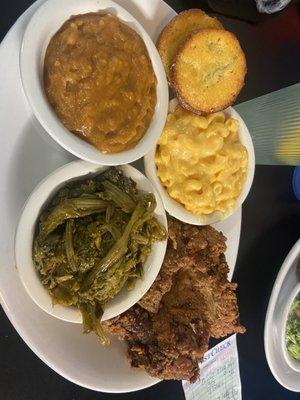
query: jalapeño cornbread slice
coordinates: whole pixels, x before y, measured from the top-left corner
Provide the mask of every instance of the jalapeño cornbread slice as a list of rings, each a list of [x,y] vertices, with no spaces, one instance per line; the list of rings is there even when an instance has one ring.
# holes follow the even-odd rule
[[[180,46],[182,45],[189,35],[198,30],[208,28],[223,29],[221,23],[215,18],[210,17],[201,10],[199,9],[190,9],[180,13],[169,22],[162,31],[157,42],[157,48],[162,60],[168,80],[171,81],[171,68]]]
[[[229,106],[233,103],[243,86],[246,72],[246,61],[245,56],[235,35],[224,30],[216,29],[203,29],[191,35],[181,47],[177,55],[173,68],[172,74],[173,84],[179,100],[183,107],[193,112],[206,114],[222,110]]]

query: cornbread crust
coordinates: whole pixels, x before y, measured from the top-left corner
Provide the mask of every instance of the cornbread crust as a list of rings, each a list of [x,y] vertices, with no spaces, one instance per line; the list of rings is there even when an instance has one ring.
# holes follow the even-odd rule
[[[190,9],[180,13],[169,22],[162,31],[157,41],[157,48],[162,60],[169,83],[172,83],[171,71],[171,67],[181,44],[187,39],[190,34],[197,30],[207,28],[223,29],[221,23],[215,18],[209,16],[199,9]]]
[[[183,107],[195,113],[202,114],[207,114],[225,109],[233,103],[238,95],[244,84],[244,80],[247,69],[245,56],[235,35],[227,31],[218,29],[202,29],[190,36],[181,47],[176,57],[172,72],[172,78],[174,87],[179,101]]]

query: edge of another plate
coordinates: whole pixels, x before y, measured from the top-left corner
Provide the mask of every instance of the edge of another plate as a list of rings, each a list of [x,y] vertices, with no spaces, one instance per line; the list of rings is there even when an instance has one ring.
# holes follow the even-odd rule
[[[278,274],[273,287],[268,306],[266,315],[264,333],[264,345],[266,358],[270,369],[273,375],[278,382],[287,389],[296,392],[300,392],[300,374],[294,370],[286,363],[281,342],[281,334],[282,326],[286,321],[282,321],[283,311],[289,298],[288,294],[298,283],[296,275],[294,281],[288,280],[288,275],[290,271],[294,266],[296,262],[300,260],[300,238],[294,245],[286,257]],[[290,283],[290,287],[286,286]]]

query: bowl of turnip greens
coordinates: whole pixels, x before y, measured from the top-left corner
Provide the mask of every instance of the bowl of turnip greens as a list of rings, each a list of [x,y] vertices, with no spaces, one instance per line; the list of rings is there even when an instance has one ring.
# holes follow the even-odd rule
[[[87,333],[93,331],[98,335],[102,343],[106,344],[108,340],[101,327],[101,320],[109,319],[125,311],[138,301],[148,290],[158,274],[164,258],[167,242],[167,221],[164,207],[158,194],[150,182],[141,172],[129,165],[114,167],[105,167],[78,160],[64,166],[52,173],[35,188],[24,207],[18,226],[15,239],[15,251],[16,265],[25,289],[35,303],[45,311],[53,316],[66,321],[83,324],[83,331]]]

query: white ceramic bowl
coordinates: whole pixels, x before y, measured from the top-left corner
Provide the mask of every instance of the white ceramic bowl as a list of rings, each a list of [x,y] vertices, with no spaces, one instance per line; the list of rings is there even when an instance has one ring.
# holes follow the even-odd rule
[[[15,240],[15,251],[16,265],[22,282],[27,292],[36,304],[48,313],[65,321],[81,323],[82,319],[80,311],[73,307],[67,307],[60,305],[52,306],[51,297],[41,283],[33,263],[32,256],[32,247],[34,234],[38,217],[45,204],[67,181],[74,180],[80,177],[91,176],[104,171],[107,167],[96,165],[79,160],[70,163],[60,168],[51,174],[40,183],[34,190],[28,199],[25,205],[17,228]],[[138,301],[148,290],[154,281],[159,271],[163,261],[166,249],[167,241],[154,243],[152,250],[143,267],[144,273],[142,278],[137,280],[134,289],[129,291],[125,288],[113,299],[107,305],[102,318],[103,320],[111,318],[125,311]],[[149,181],[142,173],[130,165],[119,167],[125,175],[132,178],[137,184],[138,189],[144,192],[150,192],[154,193],[157,203],[155,213],[159,221],[167,228],[166,214],[161,200],[158,194]]]
[[[168,87],[162,62],[154,44],[147,33],[134,17],[117,4],[109,0],[70,0],[66,1],[56,0],[48,0],[39,7],[32,17],[24,33],[20,54],[20,68],[23,87],[29,103],[36,117],[48,133],[63,147],[76,156],[87,161],[103,165],[117,165],[129,163],[143,156],[154,146],[164,126],[168,109]],[[102,153],[92,146],[67,130],[59,120],[52,109],[45,95],[43,85],[43,67],[45,54],[49,41],[65,21],[73,15],[99,11],[100,10],[109,12],[115,15],[138,32],[144,41],[151,59],[154,71],[157,78],[157,102],[154,115],[150,125],[144,136],[134,148],[116,154],[106,154]]]
[[[250,190],[254,178],[255,162],[255,157],[253,143],[246,125],[238,113],[231,107],[224,110],[227,117],[233,117],[239,121],[239,137],[242,144],[247,148],[248,154],[248,167],[246,179],[241,193],[237,200],[234,208],[231,208],[225,215],[219,212],[215,212],[208,215],[198,216],[189,211],[181,204],[170,197],[166,189],[162,184],[156,173],[155,155],[156,147],[154,147],[145,155],[144,160],[145,169],[147,177],[151,180],[157,189],[163,201],[165,208],[168,212],[170,214],[180,220],[190,224],[199,225],[206,225],[215,223],[223,220],[233,214],[238,207],[240,207],[246,198]],[[178,101],[174,99],[170,101],[169,110],[173,111]]]
[[[299,373],[299,380],[300,378],[300,362],[298,362],[292,358],[289,354],[287,350],[285,338],[286,327],[289,314],[292,304],[294,301],[296,297],[300,292],[300,281],[296,286],[291,292],[286,303],[285,309],[282,315],[283,315],[282,319],[281,340],[281,344],[283,351],[284,357],[287,364],[294,370]]]
[[[300,238],[292,248],[284,261],[275,281],[269,302],[265,321],[264,336],[264,342],[265,352],[268,364],[273,375],[281,385],[288,389],[296,392],[300,392],[300,369],[296,362],[291,359],[287,353],[285,341],[285,330],[288,313],[292,302],[300,289],[299,277],[297,273],[297,267],[300,262]]]

